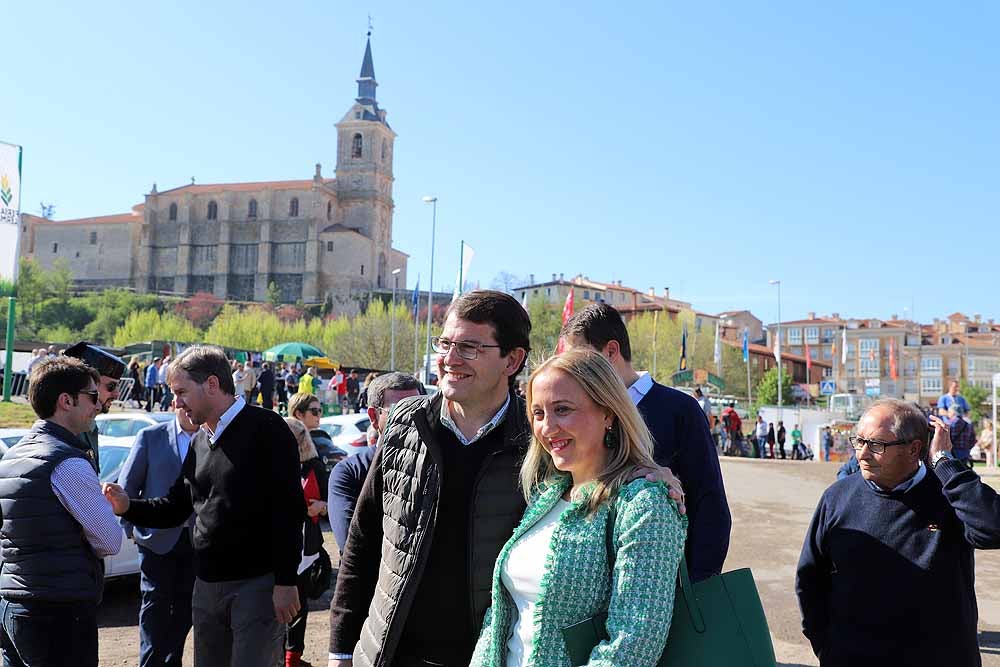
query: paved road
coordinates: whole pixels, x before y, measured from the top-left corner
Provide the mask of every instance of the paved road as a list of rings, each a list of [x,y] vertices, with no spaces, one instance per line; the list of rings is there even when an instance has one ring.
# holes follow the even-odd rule
[[[794,591],[794,573],[806,527],[819,496],[835,477],[836,465],[823,463],[734,459],[723,458],[722,467],[734,520],[731,547],[725,569],[752,568],[763,600],[780,666],[818,665],[800,631],[799,616]],[[136,622],[138,606],[137,584],[134,580],[110,586],[101,613],[101,665],[138,665],[138,632]],[[984,665],[1000,667],[1000,551],[986,552],[977,552],[977,589],[980,611],[980,636]],[[306,658],[315,665],[325,665],[328,631],[327,598],[313,603],[308,626]],[[330,533],[326,533],[327,547],[331,554],[337,553]],[[193,664],[189,639],[185,665]],[[989,479],[1000,485],[1000,476]]]

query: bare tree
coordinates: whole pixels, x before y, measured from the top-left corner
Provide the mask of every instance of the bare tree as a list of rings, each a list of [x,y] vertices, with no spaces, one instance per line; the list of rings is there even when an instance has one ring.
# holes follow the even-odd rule
[[[505,271],[501,271],[494,278],[491,285],[492,288],[506,293],[511,294],[515,288],[522,286],[527,282],[524,279],[514,274]]]

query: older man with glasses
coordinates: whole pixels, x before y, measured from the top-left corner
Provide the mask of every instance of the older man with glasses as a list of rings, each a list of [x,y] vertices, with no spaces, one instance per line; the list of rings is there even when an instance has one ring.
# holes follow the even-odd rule
[[[803,630],[823,666],[927,665],[972,666],[981,664],[977,635],[978,610],[974,585],[974,549],[1000,549],[1000,497],[967,466],[954,458],[947,424],[932,415],[933,439],[925,415],[916,405],[895,399],[877,401],[864,413],[851,440],[862,473],[839,480],[823,494],[806,536],[797,572],[796,589],[803,618]]]

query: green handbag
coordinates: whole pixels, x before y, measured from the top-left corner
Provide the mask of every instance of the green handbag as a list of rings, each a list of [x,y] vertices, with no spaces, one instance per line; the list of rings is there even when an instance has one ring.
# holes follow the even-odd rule
[[[725,573],[694,584],[690,580],[686,559],[682,557],[678,572],[678,583],[671,625],[665,648],[656,667],[724,666],[729,667],[775,667],[776,661],[767,621],[750,569],[746,568]],[[585,666],[595,645],[610,638],[606,628],[607,613],[603,612],[561,630],[572,667]],[[617,509],[612,503],[607,522],[605,540],[609,570],[613,571],[615,560],[613,529]]]

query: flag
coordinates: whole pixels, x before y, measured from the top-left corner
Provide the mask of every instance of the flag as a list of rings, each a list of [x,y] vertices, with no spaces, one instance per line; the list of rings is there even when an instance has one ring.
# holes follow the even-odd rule
[[[775,338],[775,343],[773,353],[776,360],[777,364],[781,365],[781,352],[780,329]]]
[[[566,325],[573,314],[574,306],[574,291],[571,287],[566,299],[562,313],[562,326]],[[556,354],[560,354],[564,351],[565,345],[564,339],[560,336],[559,340],[557,344]]]
[[[843,365],[847,363],[847,342],[846,327],[842,329],[841,352],[841,364]]]
[[[898,374],[897,364],[895,352],[895,343],[893,338],[890,338],[889,343],[889,364],[890,376],[893,381],[897,380]]]
[[[463,282],[468,273],[474,253],[473,249],[462,241],[461,244],[461,264],[453,293],[452,302],[454,302],[463,291]]]
[[[412,302],[413,316],[415,320],[417,319],[419,306],[419,282],[420,278],[418,273],[418,277],[412,296]]]
[[[722,375],[722,355],[720,335],[720,326],[718,320],[716,323],[714,345],[714,361],[716,365],[717,374]]]
[[[742,347],[743,359],[745,363],[749,363],[749,347],[748,330],[749,329],[745,328],[743,334],[742,343]]]
[[[528,293],[526,289],[522,294],[521,304],[523,309],[527,312],[530,312],[528,306]]]
[[[0,277],[12,281],[16,279],[18,263],[18,251],[20,224],[21,166],[22,148],[18,146],[0,142],[0,249]]]
[[[806,361],[807,375],[806,377],[808,385],[810,381],[811,367],[812,364],[811,361],[810,348],[808,342],[805,342],[804,348]]]
[[[683,326],[678,367],[678,371],[682,371],[687,370],[686,343],[688,333],[687,330],[687,326],[686,322]]]

